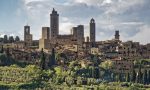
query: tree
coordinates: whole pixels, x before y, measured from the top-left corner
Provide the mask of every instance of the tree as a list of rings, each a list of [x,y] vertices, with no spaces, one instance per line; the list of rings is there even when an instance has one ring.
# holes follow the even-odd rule
[[[134,82],[135,82],[136,78],[136,73],[134,69],[131,74],[132,74],[131,77],[131,81]]]
[[[62,68],[59,66],[54,68],[56,76],[57,75],[58,76],[62,76]]]
[[[72,69],[73,68],[74,70],[75,65],[79,64],[78,63],[76,59],[75,61],[68,62],[71,64],[69,64],[69,68]]]
[[[121,83],[122,79],[122,73],[119,73],[118,76],[118,81],[120,81]]]
[[[8,41],[8,39],[7,35],[4,35],[4,43],[7,43]]]
[[[6,52],[6,56],[9,57],[10,56],[10,52],[9,47],[7,47]]]
[[[100,64],[100,67],[105,68],[103,69],[108,70],[112,68],[113,66],[113,62],[111,60],[107,60],[103,62]]]
[[[82,79],[83,78],[79,77],[77,79],[77,85],[80,85],[78,86],[82,85]]]
[[[56,65],[54,64],[56,63],[55,56],[55,50],[56,49],[52,48],[52,53],[50,57],[50,66]]]
[[[140,64],[139,70],[137,76],[137,83],[142,83],[142,74],[141,70],[141,66]]]
[[[20,41],[20,40],[19,36],[16,36],[15,38],[15,42]]]
[[[126,78],[126,82],[130,82],[130,73],[127,73]]]
[[[89,69],[89,77],[95,78],[94,77],[95,73],[94,75],[95,69],[95,67],[94,66],[90,66]]]
[[[4,51],[3,45],[2,44],[0,53],[3,53]]]
[[[147,84],[148,83],[147,70],[144,70],[143,80],[143,84]]]
[[[40,66],[43,71],[45,68],[45,58],[46,60],[45,55],[42,47],[41,53],[41,57]]]
[[[70,85],[76,84],[74,82],[74,78],[70,76],[69,76],[65,78],[65,83],[66,81],[67,85],[72,86]]]
[[[9,37],[9,42],[12,43],[14,42],[14,37],[12,36]]]
[[[147,78],[148,80],[148,84],[150,84],[150,69],[148,72],[148,77]]]

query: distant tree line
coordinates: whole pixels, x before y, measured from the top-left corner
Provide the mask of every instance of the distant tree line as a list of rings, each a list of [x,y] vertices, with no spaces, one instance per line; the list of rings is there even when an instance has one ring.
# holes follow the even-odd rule
[[[11,43],[20,41],[20,37],[18,36],[15,37],[11,36],[4,35],[4,37],[0,38],[0,42],[7,43]]]

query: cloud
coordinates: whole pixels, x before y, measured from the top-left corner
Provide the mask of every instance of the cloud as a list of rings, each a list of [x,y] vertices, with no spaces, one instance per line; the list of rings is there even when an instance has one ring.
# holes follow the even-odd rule
[[[149,33],[150,35],[150,26],[148,25],[144,25],[140,27],[140,31],[135,35],[130,38],[132,40],[133,39],[135,41],[141,42],[142,44],[146,44],[150,42],[149,37],[150,39]]]
[[[60,15],[60,33],[63,34],[69,34],[70,32],[71,27],[75,26],[79,24],[83,24],[85,27],[85,36],[89,36],[89,22],[92,17],[95,19],[96,23],[97,40],[105,40],[113,38],[115,29],[116,30],[120,30],[121,37],[124,41],[128,40],[132,40],[139,41],[143,43],[150,42],[150,41],[144,39],[146,38],[150,38],[150,36],[146,33],[149,33],[148,29],[150,26],[150,19],[148,15],[150,15],[150,5],[149,7],[150,1],[148,0],[61,0],[63,1],[55,0],[24,0],[24,8],[26,8],[26,12],[28,17],[28,21],[32,28],[32,30],[31,30],[33,34],[35,39],[39,39],[40,34],[42,25],[43,26],[49,26],[50,21],[49,23],[50,18],[49,14],[51,13],[52,8],[56,8],[56,9]],[[144,34],[139,38],[138,38],[141,32],[141,34]],[[18,10],[18,14],[20,13]]]

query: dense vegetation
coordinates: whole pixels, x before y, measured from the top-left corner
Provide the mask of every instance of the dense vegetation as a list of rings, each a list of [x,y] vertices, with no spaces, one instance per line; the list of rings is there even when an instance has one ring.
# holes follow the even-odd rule
[[[91,89],[98,90],[102,90],[106,89],[107,90],[146,90],[146,89],[147,85],[140,84],[128,82],[106,82],[108,81],[92,78],[87,78],[80,76],[75,77],[75,72],[71,70],[65,71],[63,71],[61,67],[55,67],[54,70],[49,69],[47,70],[41,70],[40,67],[33,65],[29,65],[24,68],[14,65],[12,65],[10,66],[0,67],[0,89],[50,89],[48,90],[55,89],[74,90],[83,90],[88,89],[93,90]],[[148,87],[147,89],[148,90]]]
[[[39,89],[54,90],[58,89],[63,90],[149,90],[150,78],[150,71],[145,69],[143,73],[141,70],[142,64],[137,64],[138,69],[138,73],[134,70],[130,73],[124,74],[126,73],[115,73],[111,71],[112,66],[113,64],[110,59],[103,62],[98,65],[97,63],[96,56],[90,59],[95,63],[91,65],[86,65],[83,67],[80,63],[79,65],[78,60],[70,61],[64,63],[66,64],[60,65],[62,64],[58,65],[56,64],[57,60],[58,57],[56,57],[54,48],[53,50],[52,48],[52,53],[49,57],[49,62],[46,61],[46,54],[41,49],[41,55],[39,63],[39,65],[29,65],[20,63],[10,57],[9,56],[9,51],[6,51],[6,54],[1,54],[0,57],[1,64],[0,71],[0,90],[7,89],[19,89],[17,90],[24,89]],[[61,55],[65,56],[66,59],[66,55]],[[46,67],[47,62],[48,66]]]

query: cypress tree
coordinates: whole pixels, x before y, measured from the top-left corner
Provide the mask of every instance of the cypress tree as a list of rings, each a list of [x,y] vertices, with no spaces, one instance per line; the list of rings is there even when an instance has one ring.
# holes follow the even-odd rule
[[[131,74],[127,73],[126,78],[126,82],[130,82],[130,75]]]
[[[111,73],[111,80],[114,81],[115,80],[114,77],[115,76],[114,73]]]
[[[2,44],[0,53],[3,53],[4,51],[3,45]]]
[[[144,70],[143,80],[143,84],[147,84],[148,83],[147,70]]]
[[[142,83],[142,75],[141,68],[141,64],[138,72],[137,81],[137,83]]]
[[[135,82],[136,78],[136,74],[135,70],[132,71],[131,80],[133,82]]]
[[[45,55],[42,47],[41,53],[41,57],[40,66],[43,71],[45,68],[45,58],[46,60]]]
[[[9,47],[7,47],[6,52],[6,56],[9,57],[10,56],[10,52]]]
[[[150,69],[148,72],[148,78],[147,76],[148,80],[148,84],[150,84]]]
[[[55,50],[56,49],[52,48],[52,56],[51,57],[52,61],[52,65],[55,65]]]
[[[121,82],[122,80],[122,73],[119,73],[118,80],[119,81]]]
[[[52,49],[49,62],[48,66],[50,67],[56,64],[55,51],[55,49],[53,47]]]

